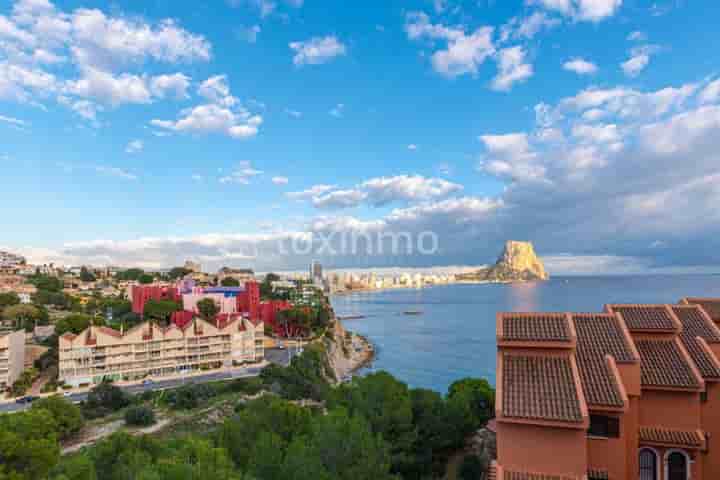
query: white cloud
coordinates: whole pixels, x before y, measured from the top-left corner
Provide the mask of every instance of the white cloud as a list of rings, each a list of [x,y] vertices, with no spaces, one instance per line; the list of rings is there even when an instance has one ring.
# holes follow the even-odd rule
[[[43,98],[58,90],[58,81],[54,75],[35,68],[12,64],[5,61],[0,61],[0,100],[6,100],[18,102],[35,104],[38,100]]]
[[[290,182],[289,181],[288,177],[282,176],[276,176],[271,178],[271,180],[273,184],[278,185],[286,185]]]
[[[236,138],[246,138],[255,136],[258,132],[258,127],[262,122],[262,117],[258,115],[251,115],[246,112],[238,113],[227,108],[213,104],[205,104],[181,111],[181,117],[176,121],[161,120],[155,119],[151,120],[151,124],[158,127],[180,132],[197,133],[221,133]]]
[[[581,58],[577,58],[567,61],[563,65],[563,69],[574,72],[580,75],[593,74],[597,72],[598,68],[594,63],[587,61]]]
[[[25,127],[29,125],[26,121],[12,117],[3,115],[0,115],[0,122],[4,122],[9,124],[12,125],[20,127]]]
[[[494,90],[506,91],[510,90],[515,83],[524,82],[533,75],[533,66],[525,62],[525,52],[521,46],[514,46],[516,47],[507,48],[500,50],[498,54],[498,73],[491,84]]]
[[[125,149],[125,152],[129,154],[133,154],[141,152],[144,148],[144,142],[138,139],[136,139],[129,142]]]
[[[573,136],[580,140],[585,142],[606,144],[619,142],[621,138],[616,124],[610,124],[588,125],[580,124],[574,126],[572,129]]]
[[[327,209],[351,208],[359,205],[364,200],[367,198],[367,193],[354,189],[349,189],[347,190],[337,190],[333,191],[313,197],[312,202],[316,208]]]
[[[622,0],[526,0],[530,4],[540,5],[549,10],[555,11],[578,20],[594,22],[599,22],[614,15],[618,11],[622,4]]]
[[[531,39],[542,30],[549,30],[557,26],[561,23],[559,19],[551,17],[542,11],[535,11],[530,16],[522,18],[520,17],[514,17],[507,23],[500,28],[500,42],[505,42],[511,39],[519,40],[522,39]]]
[[[494,31],[493,27],[480,27],[468,36],[462,27],[449,27],[437,24],[431,24],[427,15],[421,12],[411,12],[406,17],[405,29],[409,39],[415,40],[424,38],[445,40],[448,48],[439,50],[433,53],[431,60],[434,70],[443,75],[453,77],[465,74],[476,74],[480,65],[495,53],[495,48],[492,38]]]
[[[712,103],[720,101],[720,79],[716,79],[705,86],[701,93],[699,95],[699,99],[701,103]]]
[[[69,20],[72,24],[72,51],[79,64],[110,68],[126,62],[140,62],[149,59],[173,63],[180,61],[209,60],[211,56],[211,48],[209,42],[203,37],[189,32],[181,28],[172,20],[164,20],[155,25],[138,20],[114,17],[109,17],[99,10],[82,8],[74,11]]]
[[[640,31],[634,31],[627,35],[627,40],[632,41],[645,41],[647,40],[647,36],[644,32]]]
[[[409,144],[407,147],[408,150],[412,150],[413,151],[418,149],[418,146],[415,144]]]
[[[621,64],[621,68],[625,74],[630,77],[635,77],[641,73],[647,66],[650,60],[650,56],[658,50],[657,46],[649,45],[642,45],[644,46],[634,47],[630,52],[630,58]]]
[[[230,183],[246,185],[249,184],[252,178],[263,174],[265,172],[253,168],[250,162],[246,161],[243,161],[228,175],[223,176],[219,179],[220,183],[226,184]]]
[[[373,178],[362,183],[359,188],[366,192],[368,201],[375,206],[382,205],[397,201],[426,201],[444,197],[462,190],[463,186],[440,178],[429,178],[418,175],[400,175],[398,176]]]
[[[313,186],[310,188],[302,191],[290,192],[286,193],[286,196],[291,199],[298,200],[303,200],[310,199],[314,197],[322,194],[336,188],[336,185],[319,184]]]
[[[68,93],[81,97],[95,99],[116,106],[127,103],[151,103],[152,94],[145,78],[137,75],[127,74],[121,74],[117,76],[107,72],[88,67],[83,72],[83,76],[78,80],[69,82],[64,90]]]
[[[487,152],[487,158],[482,160],[479,166],[481,170],[494,175],[514,180],[529,181],[544,179],[545,173],[545,167],[537,163],[538,154],[530,148],[527,133],[512,133],[500,135],[481,135],[479,138],[483,143]]]
[[[346,46],[334,36],[326,36],[324,37],[314,37],[306,41],[302,41],[290,42],[289,47],[296,52],[292,62],[297,66],[321,64],[326,63],[338,56],[342,56],[346,54]]]
[[[184,74],[180,73],[173,74],[166,74],[153,77],[150,81],[150,90],[155,97],[160,98],[164,98],[169,95],[169,94],[178,99],[184,99],[189,98],[187,91],[190,84],[190,78]]]
[[[251,113],[240,105],[238,99],[231,95],[226,75],[216,75],[202,82],[198,88],[198,94],[211,102],[182,110],[177,121],[154,119],[150,121],[151,125],[169,130],[192,133],[220,133],[239,139],[252,137],[258,134],[259,128],[263,121],[262,115]]]
[[[204,80],[198,88],[198,94],[203,97],[215,103],[230,107],[235,104],[237,100],[230,95],[230,89],[226,75],[217,75]]]

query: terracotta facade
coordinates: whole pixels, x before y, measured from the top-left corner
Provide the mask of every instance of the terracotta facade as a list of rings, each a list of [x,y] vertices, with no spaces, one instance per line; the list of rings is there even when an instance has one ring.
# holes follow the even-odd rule
[[[720,480],[720,299],[684,298],[676,305],[606,305],[602,313],[498,313],[497,318],[498,345],[496,409],[497,431],[497,460],[493,463],[491,479],[515,480]]]

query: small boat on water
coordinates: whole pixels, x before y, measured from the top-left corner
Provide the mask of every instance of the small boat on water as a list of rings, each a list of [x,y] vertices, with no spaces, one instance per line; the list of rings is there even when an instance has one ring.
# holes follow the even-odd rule
[[[366,318],[365,315],[348,315],[346,316],[338,316],[337,318],[342,321],[345,320],[349,320],[362,319]]]
[[[419,315],[423,314],[423,311],[421,310],[407,310],[402,312],[405,315]]]

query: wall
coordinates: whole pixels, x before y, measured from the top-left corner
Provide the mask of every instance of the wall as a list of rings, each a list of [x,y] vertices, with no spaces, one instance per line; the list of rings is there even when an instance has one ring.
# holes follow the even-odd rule
[[[497,422],[497,439],[498,459],[502,459],[502,466],[507,470],[526,471],[526,465],[533,465],[533,473],[575,476],[582,478],[586,475],[587,455],[586,430]],[[511,442],[504,439],[513,439]]]

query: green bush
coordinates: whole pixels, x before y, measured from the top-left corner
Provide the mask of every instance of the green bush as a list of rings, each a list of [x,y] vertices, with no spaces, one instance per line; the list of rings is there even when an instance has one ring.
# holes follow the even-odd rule
[[[133,406],[127,409],[125,413],[125,421],[127,425],[136,426],[148,426],[154,424],[156,421],[154,412],[151,407],[139,405],[141,406]]]
[[[89,393],[87,399],[82,406],[83,415],[89,419],[98,418],[119,410],[129,405],[131,401],[130,396],[119,388],[108,381],[104,381],[93,388]]]

